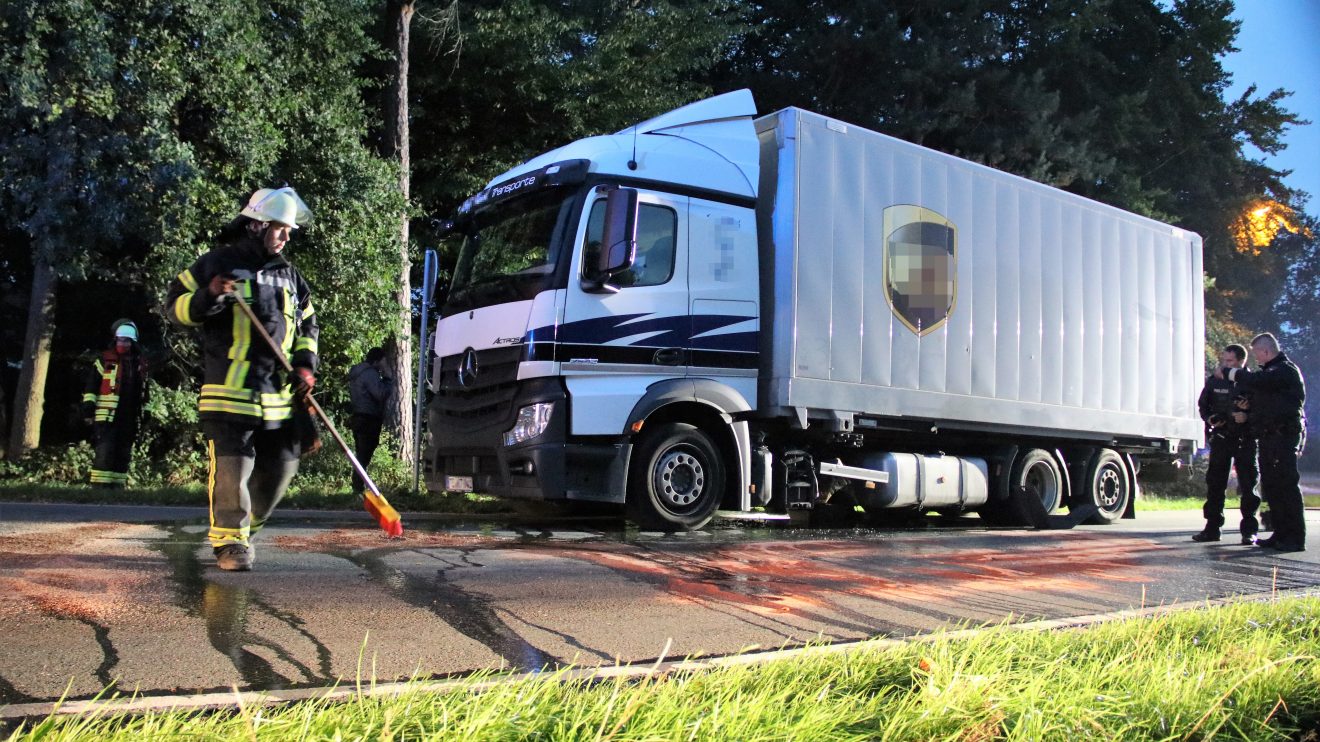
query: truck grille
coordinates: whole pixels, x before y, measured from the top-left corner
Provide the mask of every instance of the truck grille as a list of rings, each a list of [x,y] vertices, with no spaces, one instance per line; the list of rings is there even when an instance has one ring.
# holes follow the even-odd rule
[[[441,358],[439,388],[431,407],[453,427],[473,429],[506,419],[511,422],[514,411],[511,404],[517,389],[517,373],[523,350],[520,346],[487,349],[476,353],[478,373],[460,385],[458,371],[463,359],[463,353]]]

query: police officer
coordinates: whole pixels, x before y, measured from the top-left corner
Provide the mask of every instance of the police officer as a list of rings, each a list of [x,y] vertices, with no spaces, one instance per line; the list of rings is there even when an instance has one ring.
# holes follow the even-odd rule
[[[136,439],[141,409],[147,400],[147,366],[138,346],[138,329],[132,321],[122,318],[112,325],[113,339],[109,347],[96,359],[86,381],[82,402],[84,420],[92,425],[92,437],[95,453],[89,480],[94,487],[121,488],[126,484],[131,461],[132,449]]]
[[[220,245],[206,253],[171,282],[165,307],[173,323],[200,328],[205,373],[199,399],[199,413],[211,468],[207,483],[212,521],[208,536],[221,570],[250,570],[254,556],[250,540],[271,514],[297,470],[301,445],[294,420],[293,397],[308,394],[315,383],[319,330],[307,282],[282,254],[293,230],[312,216],[293,188],[256,190],[239,216],[222,231]],[[264,343],[242,311],[233,306],[235,294],[241,296],[289,358],[294,371],[287,379],[273,351]]]
[[[1206,380],[1198,401],[1200,415],[1205,424],[1210,450],[1206,479],[1207,491],[1203,512],[1206,522],[1204,529],[1191,537],[1195,542],[1216,542],[1220,540],[1220,530],[1224,523],[1225,492],[1231,470],[1236,467],[1241,517],[1239,528],[1242,544],[1253,544],[1258,528],[1256,513],[1261,501],[1254,491],[1257,479],[1256,442],[1247,429],[1247,425],[1234,419],[1239,392],[1235,390],[1235,384],[1220,374],[1211,374]],[[1237,369],[1244,365],[1247,352],[1239,343],[1225,346],[1219,355],[1220,368]]]
[[[1302,551],[1305,547],[1304,507],[1299,485],[1297,458],[1302,448],[1304,435],[1303,408],[1305,397],[1304,382],[1300,371],[1280,349],[1277,339],[1271,333],[1262,333],[1252,340],[1251,351],[1260,369],[1254,372],[1237,368],[1216,370],[1216,375],[1234,382],[1251,394],[1250,427],[1258,442],[1262,494],[1270,505],[1274,529],[1272,537],[1257,542],[1259,546],[1282,552]]]

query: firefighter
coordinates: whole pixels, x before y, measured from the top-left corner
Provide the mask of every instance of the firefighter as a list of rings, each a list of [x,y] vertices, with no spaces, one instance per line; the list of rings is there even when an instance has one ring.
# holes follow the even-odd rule
[[[1210,451],[1206,478],[1207,492],[1203,512],[1207,524],[1202,531],[1192,536],[1194,542],[1211,542],[1220,541],[1220,530],[1224,523],[1225,492],[1231,470],[1236,469],[1241,517],[1239,531],[1243,545],[1252,545],[1258,530],[1257,511],[1261,499],[1254,493],[1257,479],[1256,444],[1246,425],[1235,420],[1236,403],[1241,393],[1231,381],[1213,374],[1208,376],[1198,401],[1200,415],[1205,424]],[[1242,368],[1248,351],[1240,344],[1230,344],[1219,353],[1220,368]]]
[[[232,571],[250,570],[255,556],[250,539],[259,531],[284,494],[297,469],[301,446],[294,418],[294,401],[304,402],[316,382],[318,326],[309,285],[282,254],[293,232],[312,217],[308,209],[292,188],[256,190],[238,216],[221,233],[220,242],[170,282],[165,309],[174,323],[200,329],[204,372],[198,408],[209,460],[208,495],[211,515],[209,537],[219,568]],[[287,377],[273,352],[254,330],[245,314],[232,304],[240,294],[290,360],[295,372]]]
[[[89,482],[97,487],[122,488],[126,484],[141,411],[146,401],[147,365],[138,345],[138,329],[132,321],[121,319],[112,324],[113,339],[111,344],[96,360],[88,375],[82,401],[84,420],[90,424],[95,454]]]

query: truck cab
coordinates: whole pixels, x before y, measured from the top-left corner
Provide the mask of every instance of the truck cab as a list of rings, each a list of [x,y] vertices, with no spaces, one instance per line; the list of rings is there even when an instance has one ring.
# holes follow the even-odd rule
[[[760,311],[755,215],[758,151],[750,93],[742,91],[686,107],[612,135],[582,140],[539,157],[499,177],[461,206],[455,223],[463,238],[453,283],[436,328],[435,398],[430,408],[429,488],[437,490],[476,491],[518,498],[624,503],[634,443],[673,421],[712,418],[723,433],[678,435],[688,445],[709,448],[710,462],[672,451],[652,522],[670,517],[705,520],[748,475],[746,424],[733,419],[755,406]]]

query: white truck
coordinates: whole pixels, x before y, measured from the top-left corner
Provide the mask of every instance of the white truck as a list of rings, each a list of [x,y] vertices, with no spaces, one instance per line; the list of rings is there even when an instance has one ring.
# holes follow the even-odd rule
[[[426,469],[429,489],[546,500],[620,503],[643,529],[697,529],[721,510],[775,516],[828,505],[852,510],[977,511],[995,523],[1023,520],[1022,497],[1039,498],[1042,509],[1077,508],[1094,523],[1130,516],[1142,458],[1170,460],[1197,448],[1203,433],[1194,403],[1202,380],[1203,317],[1201,240],[1197,235],[1015,176],[796,108],[757,118],[749,90],[705,99],[611,135],[578,140],[508,171],[462,205],[451,225],[464,239],[436,330]]]

